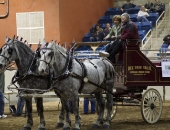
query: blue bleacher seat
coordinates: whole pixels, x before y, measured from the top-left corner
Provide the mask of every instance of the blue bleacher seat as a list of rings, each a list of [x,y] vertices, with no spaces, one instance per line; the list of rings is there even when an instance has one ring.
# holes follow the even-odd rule
[[[137,20],[137,14],[128,14],[130,15],[130,19],[134,22],[138,21]]]
[[[142,6],[136,6],[132,9],[134,10],[134,14],[137,14],[139,11],[141,7]]]
[[[101,28],[105,29],[106,28],[106,24],[102,24]]]
[[[82,41],[85,42],[90,42],[90,37],[92,37],[92,33],[88,33],[83,37]]]
[[[116,8],[115,11],[116,16],[117,15],[121,15],[122,13],[121,8]]]
[[[148,22],[142,22],[141,26],[141,30],[145,30],[147,34],[147,32],[151,29],[152,29],[152,21]]]
[[[150,21],[152,21],[152,24],[155,25],[156,21],[158,18],[159,14],[157,13],[149,13],[149,16],[146,18]]]
[[[101,19],[98,20],[98,24],[103,24],[108,22],[109,17],[107,16],[103,16],[99,18]]]
[[[115,13],[115,8],[107,8],[109,9],[105,12],[105,16],[108,16],[116,14]]]
[[[95,25],[94,23],[91,29],[90,28],[90,33],[93,33],[94,27],[95,29]]]
[[[140,30],[138,31],[140,38],[141,41],[145,36],[146,34],[146,31],[144,30]]]
[[[129,14],[134,14],[134,9],[132,8],[128,8],[130,9],[124,9],[124,13],[125,12]]]
[[[142,23],[140,22],[134,22],[134,23],[138,28],[138,30],[141,30],[141,27]]]

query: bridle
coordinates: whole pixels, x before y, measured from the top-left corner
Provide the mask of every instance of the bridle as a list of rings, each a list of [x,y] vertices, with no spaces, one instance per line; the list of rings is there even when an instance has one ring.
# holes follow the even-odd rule
[[[4,46],[2,46],[1,50],[2,52],[2,48],[5,47],[9,46],[7,47],[9,47],[8,51],[9,57],[4,56],[6,55],[2,55],[0,53],[0,57],[1,56],[4,58],[5,58],[5,69],[10,62],[9,58],[10,59],[11,58],[13,50],[10,46],[10,45],[6,43]]]
[[[52,60],[54,54],[53,49],[49,48],[42,48],[42,55],[44,55],[44,60],[40,60],[38,61],[42,61],[46,64],[47,64],[48,67],[50,67],[50,64]],[[51,50],[50,60],[51,61],[47,62],[45,54],[47,50]]]
[[[54,52],[52,48],[47,48],[48,45],[47,45],[43,48],[42,49],[42,55],[44,55],[44,60],[39,60],[42,61],[50,68],[50,64],[54,55]],[[51,50],[50,60],[48,63],[46,60],[45,54],[47,50]],[[55,49],[62,55],[66,58],[68,57],[55,46]]]

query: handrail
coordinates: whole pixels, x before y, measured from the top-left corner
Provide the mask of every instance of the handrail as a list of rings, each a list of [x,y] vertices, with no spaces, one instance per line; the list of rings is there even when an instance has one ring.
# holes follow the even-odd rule
[[[158,28],[162,23],[165,19],[165,16],[160,23],[159,22],[159,26],[158,23],[159,21],[165,13],[165,11],[163,11],[161,15],[160,15],[156,21],[156,42],[158,42]]]
[[[142,40],[142,50],[147,44],[147,43],[150,39],[152,35],[150,35],[150,36],[144,45],[144,42],[145,38],[151,33],[151,29],[150,29]]]

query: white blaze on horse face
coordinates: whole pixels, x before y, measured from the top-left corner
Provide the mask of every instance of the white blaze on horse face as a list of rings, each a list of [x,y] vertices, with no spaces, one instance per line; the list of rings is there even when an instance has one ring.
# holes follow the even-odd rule
[[[44,59],[45,55],[44,54],[43,55],[41,51],[41,56],[39,65],[38,70],[40,74],[45,74],[45,70],[47,70],[47,67],[45,62],[44,61],[45,57]]]

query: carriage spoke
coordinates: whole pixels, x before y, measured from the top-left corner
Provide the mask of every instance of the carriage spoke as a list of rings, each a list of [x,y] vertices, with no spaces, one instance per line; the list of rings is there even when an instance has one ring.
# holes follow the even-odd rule
[[[144,109],[145,112],[147,110],[151,108],[149,107],[145,108]]]

